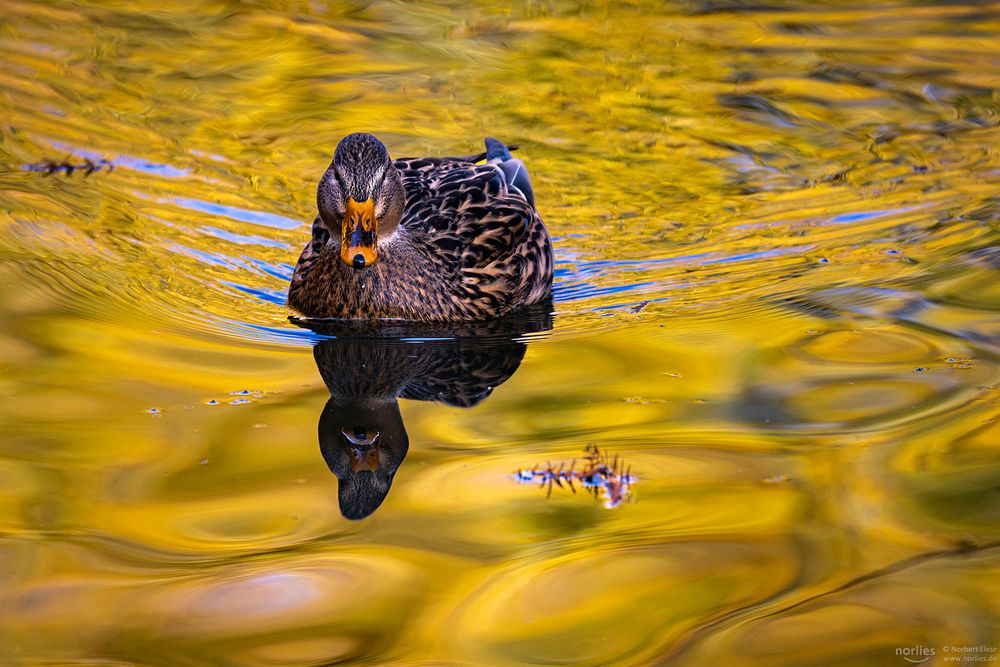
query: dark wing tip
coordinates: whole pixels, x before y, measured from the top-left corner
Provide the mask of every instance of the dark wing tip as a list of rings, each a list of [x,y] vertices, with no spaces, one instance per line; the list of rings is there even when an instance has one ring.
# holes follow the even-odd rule
[[[512,157],[509,149],[503,142],[491,137],[487,137],[485,140],[486,152],[486,159],[489,160],[495,159],[508,160]]]

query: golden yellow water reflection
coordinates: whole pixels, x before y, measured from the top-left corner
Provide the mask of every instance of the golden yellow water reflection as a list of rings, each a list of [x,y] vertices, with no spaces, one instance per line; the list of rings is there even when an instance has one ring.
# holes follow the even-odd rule
[[[1,1],[0,44],[0,663],[15,665],[318,665],[344,661],[402,665],[903,665],[905,649],[1000,645],[1000,464],[1000,249],[1000,4],[679,0],[675,2],[438,2],[106,3]],[[474,153],[488,134],[519,145],[556,248],[555,319],[541,326],[477,334],[476,343],[399,333],[391,343],[332,342],[289,321],[283,295],[314,212],[315,185],[339,136],[358,129],[377,133],[396,156]],[[633,501],[610,511],[588,494],[515,483],[513,470],[578,458],[589,444],[621,455],[639,478]],[[339,480],[368,463],[344,445],[373,435],[408,443],[384,495],[365,497],[365,519],[345,520]],[[385,382],[346,386],[345,361],[381,364]]]

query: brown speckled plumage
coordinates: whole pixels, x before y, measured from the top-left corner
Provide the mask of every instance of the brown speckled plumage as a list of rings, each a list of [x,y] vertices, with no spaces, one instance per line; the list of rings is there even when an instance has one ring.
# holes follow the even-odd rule
[[[536,209],[523,164],[512,158],[503,145],[489,139],[487,154],[462,158],[420,158],[396,160],[384,166],[386,174],[398,170],[406,198],[395,234],[377,241],[378,261],[359,270],[341,262],[341,229],[328,226],[322,214],[323,185],[332,181],[331,171],[347,194],[356,189],[345,169],[357,170],[364,175],[357,180],[369,182],[369,175],[380,171],[344,160],[332,164],[320,186],[321,213],[313,223],[312,238],[299,258],[289,290],[288,305],[310,318],[400,319],[424,321],[476,321],[494,318],[547,298],[551,292],[553,261],[550,238]],[[353,141],[379,142],[369,135],[350,135],[340,145]],[[369,194],[367,186],[358,199]]]

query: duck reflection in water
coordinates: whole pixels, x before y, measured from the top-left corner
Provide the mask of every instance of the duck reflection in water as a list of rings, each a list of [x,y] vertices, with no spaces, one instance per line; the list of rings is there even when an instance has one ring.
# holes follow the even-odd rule
[[[552,329],[549,304],[542,304],[529,310],[486,323],[474,325],[377,325],[372,323],[296,321],[322,335],[334,337],[317,342],[313,355],[330,396],[319,419],[319,443],[324,460],[338,479],[340,511],[345,518],[356,520],[370,516],[385,500],[394,477],[409,449],[409,439],[400,411],[398,399],[432,401],[465,408],[476,406],[516,372],[527,348],[523,336]]]

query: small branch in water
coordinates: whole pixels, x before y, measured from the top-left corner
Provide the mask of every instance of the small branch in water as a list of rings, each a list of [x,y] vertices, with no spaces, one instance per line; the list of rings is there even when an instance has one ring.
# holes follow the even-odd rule
[[[514,480],[523,483],[538,482],[541,486],[547,488],[546,498],[551,496],[553,486],[568,488],[575,494],[577,484],[591,492],[604,498],[606,508],[614,508],[631,499],[630,487],[639,480],[631,472],[631,467],[626,468],[616,453],[612,459],[607,453],[601,452],[596,445],[589,445],[585,450],[588,454],[583,460],[583,468],[576,469],[577,460],[573,459],[568,468],[564,462],[555,467],[549,461],[544,468],[537,465],[530,469],[520,469],[514,473]]]
[[[55,161],[48,158],[39,162],[25,165],[26,170],[40,173],[44,176],[60,173],[70,176],[76,171],[82,171],[85,178],[96,171],[105,171],[110,174],[114,169],[113,163],[105,158],[95,162],[85,157],[83,163],[77,164],[71,162],[73,156],[68,156],[60,161]]]

